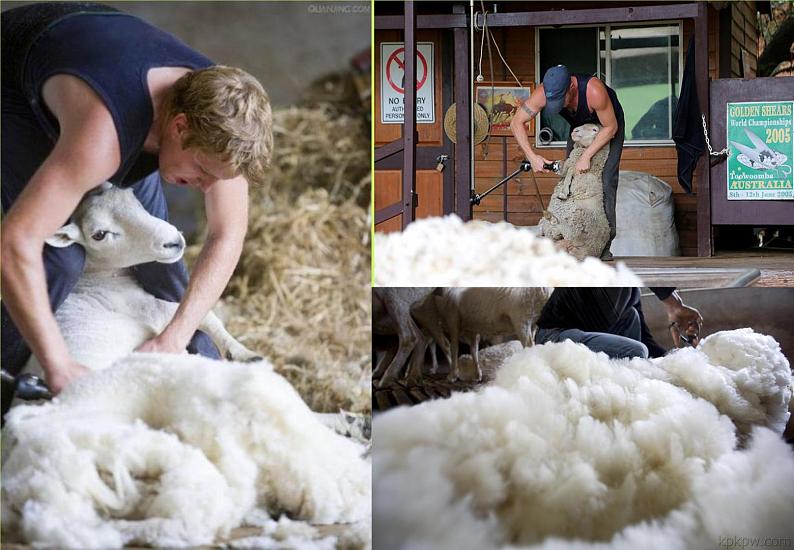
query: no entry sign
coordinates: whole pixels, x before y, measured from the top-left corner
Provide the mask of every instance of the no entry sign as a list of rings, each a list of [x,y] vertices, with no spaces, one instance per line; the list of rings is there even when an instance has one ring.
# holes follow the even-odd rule
[[[381,57],[380,61],[381,83],[381,122],[387,124],[394,124],[403,123],[404,111],[404,72],[405,54],[404,43],[381,43]],[[417,91],[416,100],[416,119],[418,123],[435,123],[434,94],[433,43],[417,43],[416,76]]]

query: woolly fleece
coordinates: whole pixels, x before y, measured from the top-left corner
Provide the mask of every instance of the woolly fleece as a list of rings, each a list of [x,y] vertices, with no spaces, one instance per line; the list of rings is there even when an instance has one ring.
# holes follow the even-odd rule
[[[556,249],[550,239],[534,236],[530,230],[516,227],[508,223],[490,223],[481,221],[463,222],[455,214],[444,217],[433,217],[415,221],[402,232],[386,234],[375,233],[375,271],[374,282],[376,286],[428,286],[440,287],[471,286],[641,286],[640,279],[621,263],[614,268],[591,256],[580,262],[570,255]]]
[[[132,543],[169,547],[209,544],[243,522],[245,516],[258,507],[275,516],[285,513],[296,519],[320,523],[370,521],[371,467],[361,456],[364,449],[322,425],[290,385],[267,364],[222,363],[193,355],[133,354],[104,370],[95,372],[74,382],[50,404],[18,406],[9,413],[3,435],[3,534],[15,533],[32,545],[72,548],[110,548]]]
[[[794,455],[778,435],[789,414],[781,406],[790,401],[792,378],[789,364],[773,338],[743,329],[713,334],[696,349],[679,350],[661,359],[614,360],[569,341],[527,348],[510,357],[498,371],[495,381],[478,392],[453,394],[451,398],[395,409],[374,418],[374,547],[419,549],[440,548],[469,549],[512,545],[520,547],[542,544],[544,548],[588,547],[595,542],[604,547],[717,548],[721,536],[794,536]],[[737,451],[736,427],[744,431],[755,426],[748,447]]]

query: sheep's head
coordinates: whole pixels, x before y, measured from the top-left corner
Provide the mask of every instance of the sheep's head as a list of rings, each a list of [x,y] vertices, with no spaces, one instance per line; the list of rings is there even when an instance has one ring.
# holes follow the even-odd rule
[[[148,213],[130,189],[121,189],[106,183],[86,194],[72,217],[72,222],[65,225],[46,241],[50,246],[61,247],[78,244],[86,249],[86,268],[118,269],[149,262],[172,263],[182,258],[186,242],[176,227]]]
[[[596,136],[600,131],[602,127],[595,124],[585,124],[574,129],[571,134],[573,142],[577,143],[583,147],[587,147],[592,143]]]

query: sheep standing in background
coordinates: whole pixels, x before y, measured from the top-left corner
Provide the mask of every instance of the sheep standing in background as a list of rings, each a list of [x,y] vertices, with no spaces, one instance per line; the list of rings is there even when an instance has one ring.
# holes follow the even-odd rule
[[[552,239],[558,247],[580,260],[587,256],[599,257],[609,238],[610,230],[603,203],[602,173],[609,151],[609,143],[602,147],[592,158],[590,170],[580,174],[576,174],[575,165],[584,151],[593,141],[601,127],[594,124],[585,124],[574,129],[571,135],[574,142],[574,148],[563,166],[561,173],[562,178],[554,189],[548,208],[539,224],[541,235]]]
[[[163,330],[180,304],[155,298],[141,287],[130,271],[131,266],[148,262],[174,263],[183,256],[185,240],[175,226],[146,212],[131,190],[118,188],[106,183],[86,195],[71,218],[72,222],[62,227],[46,241],[50,246],[63,247],[78,244],[84,247],[86,252],[85,270],[74,289],[57,311],[55,316],[71,354],[76,360],[92,370],[105,368]],[[210,311],[199,328],[207,333],[226,359],[245,362],[262,359],[232,337],[215,314]],[[23,370],[43,377],[39,363],[33,355]]]
[[[439,296],[435,297],[436,308],[443,321],[444,327],[449,336],[451,364],[448,379],[453,382],[460,377],[459,364],[459,341],[463,340],[470,345],[474,362],[477,382],[483,378],[478,355],[480,338],[515,335],[524,348],[533,345],[537,321],[543,307],[550,297],[552,289],[547,287],[520,287],[516,288],[484,287],[482,288],[452,288],[442,289]]]
[[[373,379],[380,378],[378,388],[386,386],[398,378],[405,364],[410,359],[411,363],[407,373],[408,377],[413,380],[420,378],[428,345],[433,345],[433,355],[435,364],[435,343],[439,342],[447,355],[448,344],[438,323],[422,323],[420,327],[412,316],[413,308],[430,298],[435,289],[431,287],[383,288],[373,288],[373,307],[372,312],[373,332],[377,334],[397,334],[399,339],[398,348],[394,354],[388,354],[381,359],[373,372]]]

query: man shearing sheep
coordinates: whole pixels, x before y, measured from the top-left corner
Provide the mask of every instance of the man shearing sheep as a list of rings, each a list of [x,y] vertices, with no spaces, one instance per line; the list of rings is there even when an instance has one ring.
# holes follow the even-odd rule
[[[516,113],[511,122],[511,131],[535,172],[548,172],[542,165],[551,162],[535,152],[529,142],[524,125],[542,110],[549,114],[560,114],[570,125],[570,131],[586,123],[595,123],[603,127],[594,141],[585,151],[574,167],[579,174],[589,170],[592,157],[608,142],[610,147],[602,178],[605,213],[610,227],[610,237],[601,255],[601,259],[611,259],[610,247],[616,233],[615,216],[619,164],[624,141],[625,125],[623,110],[614,90],[607,86],[598,78],[583,74],[570,74],[565,65],[557,65],[547,70],[541,83]],[[568,135],[566,156],[570,155],[574,143]]]
[[[272,120],[269,98],[257,79],[239,69],[217,65],[175,38],[138,18],[97,3],[36,3],[2,12],[2,299],[2,362],[5,369],[18,373],[32,351],[42,364],[48,385],[56,394],[87,369],[71,357],[53,315],[82,273],[86,255],[80,247],[51,248],[44,241],[66,222],[85,193],[107,180],[121,187],[130,187],[149,213],[166,220],[168,215],[161,182],[193,187],[204,193],[208,236],[189,281],[184,263],[140,265],[134,270],[141,285],[154,296],[181,304],[165,330],[140,346],[139,351],[180,353],[187,350],[216,358],[217,351],[207,337],[195,330],[225,288],[240,255],[247,226],[248,184],[263,181],[272,152]],[[98,241],[115,237],[99,231],[91,237]]]
[[[645,322],[641,306],[639,288],[604,287],[600,288],[556,288],[538,318],[538,329],[535,339],[536,344],[569,340],[584,344],[594,352],[604,352],[612,358],[661,357],[667,352],[655,342]],[[665,307],[674,343],[678,348],[683,340],[696,347],[703,320],[698,310],[684,304],[674,288],[650,288]]]

